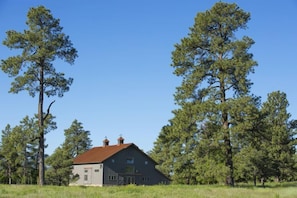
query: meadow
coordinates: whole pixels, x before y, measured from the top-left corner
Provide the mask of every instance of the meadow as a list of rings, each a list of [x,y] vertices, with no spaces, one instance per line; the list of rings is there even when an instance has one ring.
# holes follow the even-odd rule
[[[69,198],[77,197],[82,198],[105,198],[124,198],[129,197],[138,198],[163,198],[193,198],[191,197],[200,198],[259,198],[297,198],[297,183],[287,183],[285,184],[271,184],[264,188],[262,187],[254,187],[246,185],[244,186],[238,186],[233,188],[219,185],[194,185],[190,186],[184,185],[171,185],[165,186],[161,185],[153,186],[137,186],[133,185],[113,187],[93,187],[73,186],[69,187],[49,186],[43,186],[43,187],[31,185],[0,185],[0,198],[7,198],[24,197],[29,198]]]

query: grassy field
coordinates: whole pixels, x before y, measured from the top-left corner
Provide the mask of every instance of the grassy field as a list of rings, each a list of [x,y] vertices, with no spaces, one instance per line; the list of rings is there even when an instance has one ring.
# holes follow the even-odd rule
[[[244,186],[231,188],[224,186],[209,186],[205,185],[201,186],[172,185],[166,186],[134,186],[134,185],[115,187],[81,187],[75,186],[69,187],[47,186],[42,187],[30,185],[0,185],[0,198],[6,198],[25,197],[28,198],[45,198],[49,197],[54,198],[70,198],[77,197],[82,198],[86,197],[97,198],[103,197],[112,198],[125,198],[129,197],[138,198],[160,198],[164,197],[171,198],[193,198],[191,197],[200,198],[258,198],[297,198],[297,183],[286,183],[288,184],[269,185],[265,188],[258,187]]]

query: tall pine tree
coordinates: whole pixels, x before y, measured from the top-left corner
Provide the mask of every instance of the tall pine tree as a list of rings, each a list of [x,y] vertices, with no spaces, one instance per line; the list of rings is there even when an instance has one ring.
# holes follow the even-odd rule
[[[212,137],[216,138],[214,141],[222,151],[224,164],[227,170],[224,176],[226,184],[234,186],[234,175],[232,137],[236,131],[232,130],[233,124],[232,115],[237,111],[241,111],[241,106],[246,105],[242,98],[248,96],[250,88],[252,84],[248,77],[250,73],[254,72],[254,68],[257,64],[253,59],[252,54],[248,52],[250,48],[254,43],[252,39],[246,36],[240,38],[236,38],[238,30],[245,29],[250,18],[250,14],[242,10],[235,4],[231,4],[218,2],[209,10],[197,14],[195,21],[194,26],[190,28],[190,32],[187,37],[183,38],[180,43],[175,45],[175,49],[172,53],[172,65],[175,75],[182,78],[182,82],[175,94],[175,101],[183,111],[190,109],[195,115],[190,117],[185,116],[184,119],[192,119],[183,123],[189,123],[188,127],[181,127],[178,125],[173,125],[175,133],[188,134],[188,130],[193,124],[197,126],[197,130],[202,126],[206,124],[213,129],[212,133]],[[186,138],[188,142],[195,142],[195,138],[200,139],[190,135]],[[182,142],[175,143],[187,147],[187,145]],[[189,156],[193,155],[191,151]]]
[[[50,103],[46,113],[44,111],[44,97],[45,95],[49,97],[57,95],[62,98],[64,92],[68,92],[73,80],[72,78],[65,78],[64,73],[58,73],[52,63],[58,58],[72,64],[77,56],[77,52],[75,48],[73,48],[68,36],[63,33],[62,28],[59,23],[59,19],[56,19],[52,16],[50,11],[43,6],[41,6],[34,8],[30,8],[27,17],[28,30],[25,29],[23,33],[14,31],[14,30],[7,31],[7,37],[2,43],[11,49],[22,50],[21,55],[12,56],[2,61],[1,66],[0,64],[1,69],[11,77],[15,77],[14,81],[11,84],[10,92],[15,93],[22,91],[28,91],[29,95],[33,97],[37,94],[38,96],[38,113],[39,133],[38,137],[39,143],[39,184],[44,185],[44,168],[45,130],[44,132],[46,118],[49,114],[50,108],[54,101]]]

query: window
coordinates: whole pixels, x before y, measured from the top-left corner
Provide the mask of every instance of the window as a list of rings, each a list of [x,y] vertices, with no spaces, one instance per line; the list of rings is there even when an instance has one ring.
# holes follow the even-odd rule
[[[148,161],[145,161],[145,165],[149,164],[148,163]]]
[[[109,175],[109,180],[114,180],[112,181],[117,180],[117,176],[111,175]]]
[[[84,181],[88,181],[88,175],[84,175]]]
[[[134,158],[127,158],[126,163],[129,164],[134,164]]]
[[[84,179],[83,177],[84,183],[88,183],[91,182],[92,172],[92,168],[85,168],[84,171]]]
[[[126,166],[125,171],[125,173],[134,173],[134,171],[135,167],[133,166]]]
[[[94,172],[99,172],[99,169],[95,169]]]
[[[149,181],[149,177],[142,177],[142,181],[144,182],[148,182]]]

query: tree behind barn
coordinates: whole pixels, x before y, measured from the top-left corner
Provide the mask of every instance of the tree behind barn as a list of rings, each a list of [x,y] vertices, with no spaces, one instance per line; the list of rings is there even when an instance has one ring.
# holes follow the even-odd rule
[[[52,185],[57,185],[59,186],[64,185],[68,185],[69,183],[70,176],[72,171],[72,167],[71,169],[73,159],[71,158],[67,152],[67,150],[61,148],[61,147],[57,147],[59,148],[55,149],[54,153],[48,157],[47,157],[45,161],[48,168],[47,169],[45,173],[47,184]]]
[[[82,123],[75,119],[72,123],[70,127],[70,128],[64,130],[65,140],[62,146],[62,148],[68,152],[71,158],[73,158],[82,153],[88,150],[92,147],[92,141],[89,136],[90,136],[90,131],[85,130]]]
[[[58,58],[72,64],[77,56],[77,52],[75,48],[73,48],[68,36],[62,33],[62,28],[59,23],[59,19],[52,18],[51,11],[42,6],[34,8],[30,8],[27,17],[28,30],[24,30],[23,33],[12,30],[7,32],[7,37],[2,43],[11,49],[18,49],[22,50],[22,54],[10,57],[5,60],[2,60],[1,69],[11,77],[14,77],[14,81],[12,82],[10,92],[13,93],[17,93],[24,90],[29,92],[29,95],[33,97],[38,93],[38,110],[39,132],[38,138],[39,142],[39,184],[44,186],[44,140],[44,122],[49,114],[50,108],[53,102],[49,105],[47,112],[44,112],[44,95],[48,96],[48,97],[57,95],[62,98],[64,92],[68,92],[73,80],[72,78],[65,79],[64,73],[58,73],[52,63]]]
[[[200,13],[196,15],[194,26],[190,28],[190,32],[187,37],[183,38],[180,43],[175,45],[175,49],[172,54],[172,65],[175,75],[182,78],[182,82],[175,94],[175,100],[182,110],[191,109],[192,116],[185,116],[184,119],[192,119],[187,121],[182,121],[182,125],[188,124],[188,128],[179,124],[173,125],[175,133],[184,136],[189,135],[181,139],[188,142],[175,142],[186,149],[192,146],[202,136],[195,136],[191,127],[196,126],[197,132],[207,124],[208,128],[212,129],[210,136],[213,138],[213,144],[222,150],[224,158],[224,166],[226,167],[225,180],[226,184],[230,185],[234,185],[234,176],[232,140],[232,135],[236,132],[232,130],[233,124],[232,115],[237,111],[241,111],[242,107],[246,105],[245,100],[249,100],[248,95],[252,82],[246,77],[255,70],[252,69],[258,64],[252,58],[252,54],[248,53],[249,48],[254,44],[253,40],[247,36],[237,39],[235,34],[241,29],[245,29],[250,18],[250,14],[242,10],[235,4],[231,4],[220,2],[214,5],[210,10]],[[190,156],[188,162],[193,163]],[[193,150],[189,153],[193,156]],[[188,132],[189,128],[192,132]],[[186,150],[182,154],[184,155]]]
[[[62,145],[55,150],[53,154],[46,159],[46,163],[48,167],[46,171],[46,177],[49,184],[54,185],[68,185],[70,181],[73,177],[72,172],[72,166],[73,158],[82,153],[88,150],[92,147],[90,136],[90,131],[85,130],[82,125],[82,123],[75,119],[71,124],[70,128],[64,130],[65,139]]]

